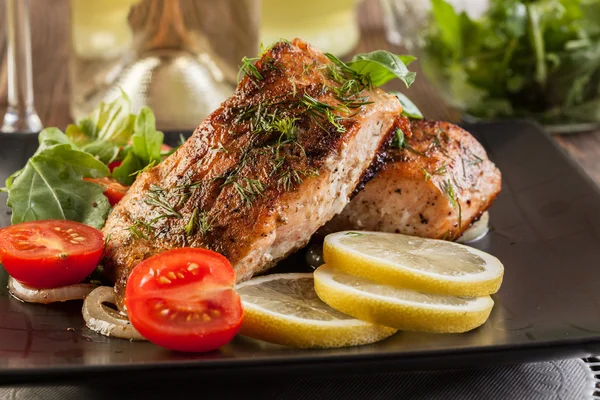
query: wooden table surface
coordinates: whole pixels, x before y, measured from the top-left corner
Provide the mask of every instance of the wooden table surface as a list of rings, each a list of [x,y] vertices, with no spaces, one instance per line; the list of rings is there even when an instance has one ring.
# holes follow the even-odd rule
[[[69,113],[69,91],[68,68],[69,46],[69,0],[30,0],[32,33],[33,71],[36,108],[44,126],[55,126],[64,129],[71,120]],[[600,184],[600,132],[594,132],[561,136],[554,138],[582,167],[596,182]],[[386,49],[398,53],[403,53],[403,49],[389,44],[385,39],[379,0],[364,0],[358,13],[361,30],[361,40],[356,52],[370,51],[376,49]],[[415,84],[406,92],[429,119],[457,120],[457,114],[448,109],[424,76],[419,73]],[[4,38],[5,34],[0,28],[0,116],[4,114],[6,106],[6,90],[7,72],[5,60],[6,46]],[[4,0],[0,0],[0,27],[4,27],[5,9]]]

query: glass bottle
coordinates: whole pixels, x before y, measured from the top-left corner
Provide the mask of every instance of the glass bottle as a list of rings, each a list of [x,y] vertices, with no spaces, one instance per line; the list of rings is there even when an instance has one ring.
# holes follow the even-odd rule
[[[133,112],[145,105],[151,107],[156,116],[158,128],[164,130],[192,130],[226,98],[231,95],[235,87],[239,61],[245,56],[256,56],[259,45],[260,0],[107,0],[101,1],[71,0],[71,115],[77,119],[90,113],[99,102],[113,100],[123,89],[131,100]]]

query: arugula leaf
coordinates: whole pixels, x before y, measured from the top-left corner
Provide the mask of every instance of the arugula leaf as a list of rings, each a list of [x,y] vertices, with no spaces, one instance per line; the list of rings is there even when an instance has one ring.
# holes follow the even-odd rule
[[[82,180],[83,177],[103,177],[109,174],[108,168],[102,163],[86,152],[73,149],[72,144],[57,144],[40,151],[29,159],[24,169],[13,181],[8,194],[8,205],[12,210],[12,223],[46,219],[65,219],[78,221],[100,229],[103,225],[111,207],[103,193],[103,188],[99,185]]]
[[[121,183],[125,185],[130,185],[134,182],[139,171],[141,171],[144,167],[140,158],[136,156],[133,151],[129,151],[125,157],[121,165],[113,170],[112,177],[116,179]]]
[[[147,107],[143,107],[140,111],[135,122],[135,129],[132,139],[133,143],[124,159],[122,164],[114,170],[112,176],[123,184],[131,185],[139,173],[147,167],[158,164],[162,160],[161,153],[161,148],[165,134],[156,130],[154,113]]]
[[[117,157],[119,153],[119,146],[102,140],[98,140],[82,146],[80,149],[95,156],[99,160],[105,164],[108,164],[114,161]]]
[[[410,72],[406,66],[417,58],[410,56],[398,56],[383,50],[377,50],[372,52],[357,55],[346,65],[356,72],[363,75],[369,75],[373,85],[380,86],[393,79],[398,78],[408,87],[414,82],[416,76],[416,72]]]
[[[53,127],[43,129],[38,136],[39,147],[34,154],[36,155],[48,148],[55,145],[60,144],[68,144],[74,147],[67,137],[58,129]],[[17,170],[6,179],[5,184],[7,190],[11,188],[12,184],[18,175],[22,172],[24,168],[23,169]]]
[[[129,141],[133,132],[135,120],[135,115],[131,114],[131,107],[129,99],[125,92],[121,91],[121,96],[110,103],[102,103],[94,110],[90,116],[79,121],[77,125],[70,125],[67,129],[67,135],[75,144],[79,144],[100,139],[104,141],[118,145],[126,145]]]
[[[402,106],[402,115],[409,118],[418,119],[423,119],[423,115],[416,105],[410,100],[407,96],[400,92],[389,92],[396,96],[400,102]]]
[[[133,137],[133,151],[141,160],[144,165],[147,165],[154,161],[158,164],[161,160],[161,148],[164,138],[164,134],[161,132],[156,130],[155,121],[155,117],[152,111],[147,107],[143,107],[140,111],[135,122],[135,127]]]

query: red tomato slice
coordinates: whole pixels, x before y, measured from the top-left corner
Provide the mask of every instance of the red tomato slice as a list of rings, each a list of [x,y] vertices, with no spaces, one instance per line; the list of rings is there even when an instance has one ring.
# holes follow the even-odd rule
[[[22,283],[37,288],[52,288],[79,283],[89,275],[97,266],[102,255],[104,244],[104,236],[99,230],[78,222],[62,220],[45,220],[21,223],[0,229],[0,262],[11,276]]]
[[[232,266],[226,258],[219,254],[208,250],[195,248],[180,248],[161,253],[138,264],[133,270],[127,281],[125,302],[131,323],[145,338],[158,345],[176,351],[201,352],[217,349],[230,342],[240,329],[243,317],[241,300],[234,288],[235,276]]]
[[[119,202],[126,194],[130,187],[123,185],[113,178],[107,177],[102,178],[83,178],[84,180],[96,183],[102,185],[104,188],[104,194],[108,199],[111,206],[113,206]]]
[[[171,151],[173,149],[172,147],[168,145],[163,143],[161,146],[161,150],[160,148],[161,153],[163,153]]]

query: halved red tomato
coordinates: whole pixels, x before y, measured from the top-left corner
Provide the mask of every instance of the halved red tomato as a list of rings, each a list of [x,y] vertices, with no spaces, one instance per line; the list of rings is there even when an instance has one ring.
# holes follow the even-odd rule
[[[165,348],[178,351],[201,352],[217,349],[228,343],[239,331],[243,317],[241,300],[234,288],[235,276],[232,266],[226,258],[216,252],[197,248],[180,248],[158,254],[138,264],[129,276],[126,289],[125,303],[131,323],[143,336],[152,342]]]
[[[108,167],[111,173],[118,167],[123,163],[123,160],[117,160],[108,164]]]
[[[130,187],[123,185],[116,180],[116,179],[108,177],[104,177],[102,178],[83,178],[84,180],[96,183],[102,185],[104,188],[104,194],[108,199],[111,206],[113,206],[119,202],[126,194]]]
[[[79,283],[89,275],[97,266],[102,255],[104,244],[104,236],[99,230],[78,222],[62,220],[44,220],[15,224],[0,230],[0,262],[13,278],[29,286],[37,288],[51,288]]]

